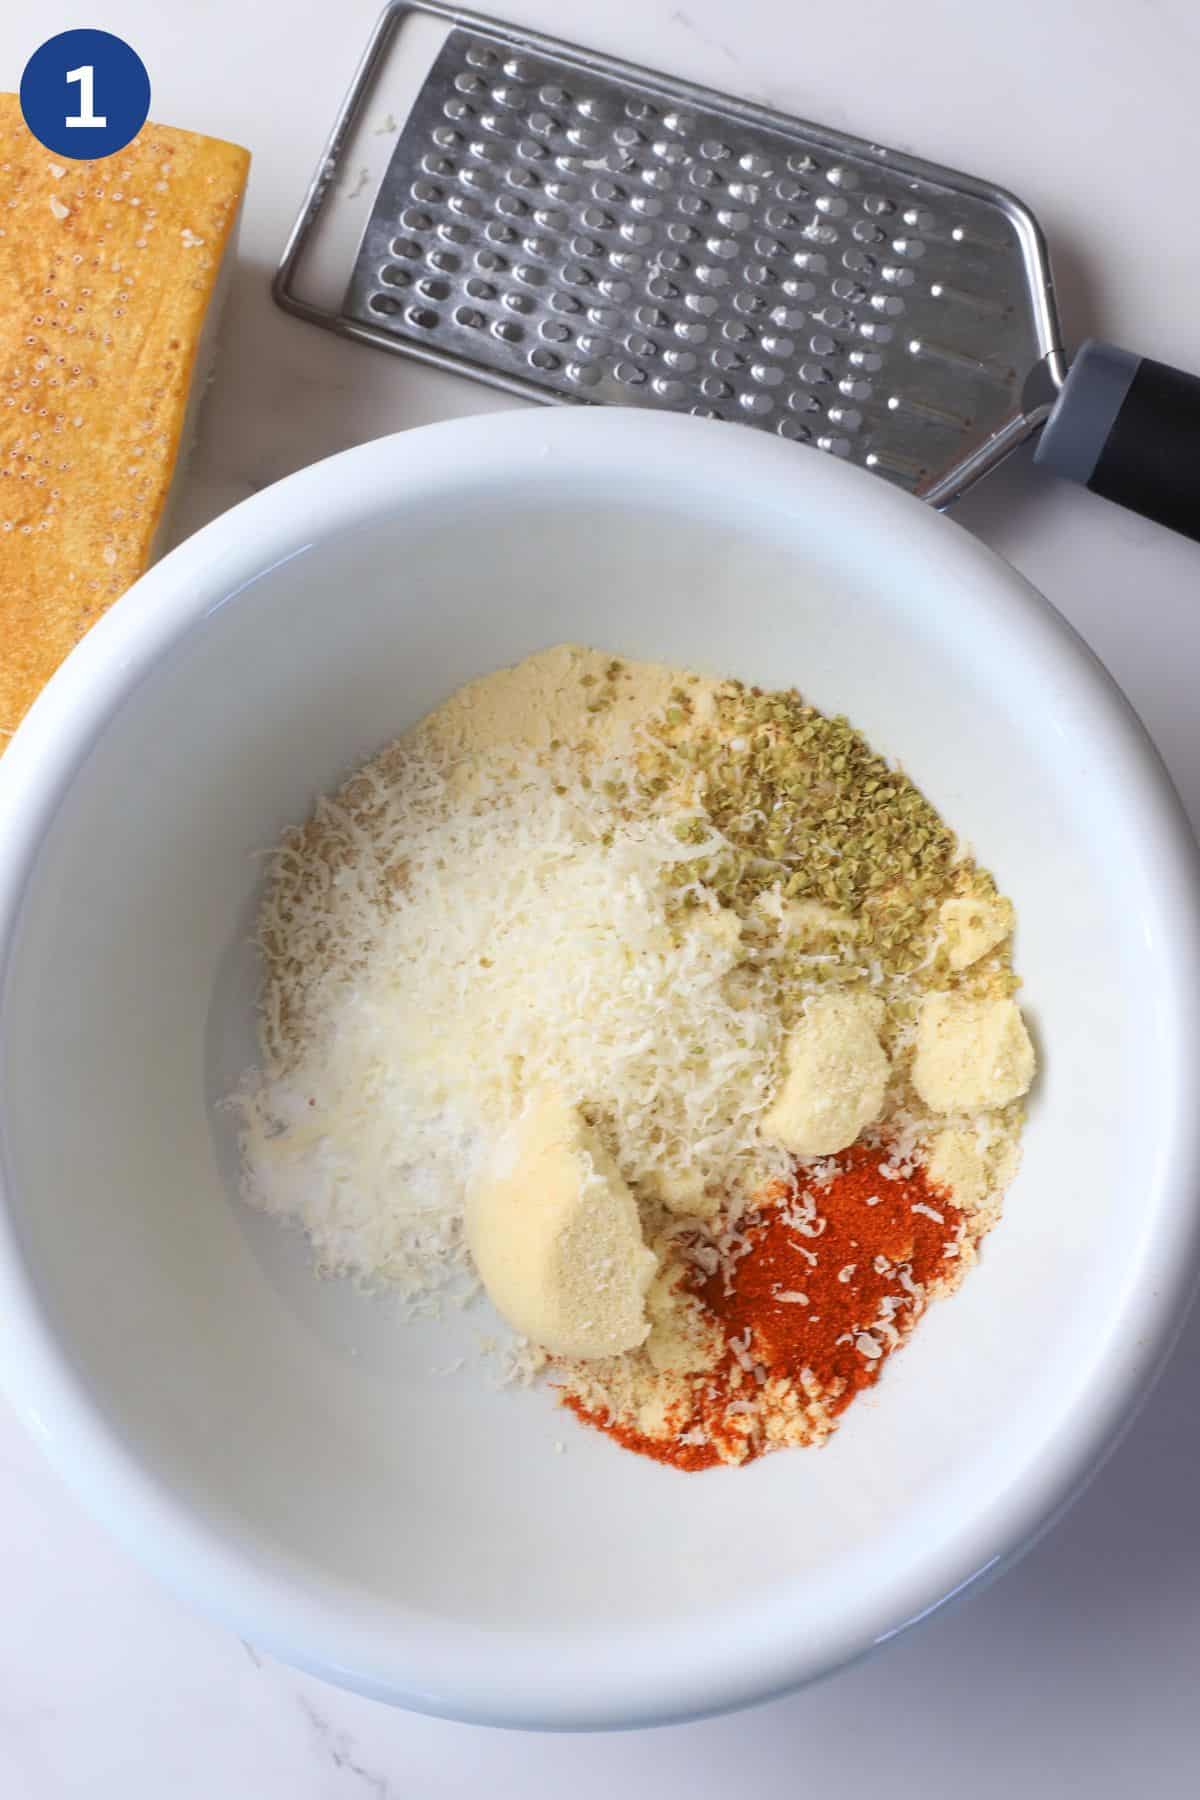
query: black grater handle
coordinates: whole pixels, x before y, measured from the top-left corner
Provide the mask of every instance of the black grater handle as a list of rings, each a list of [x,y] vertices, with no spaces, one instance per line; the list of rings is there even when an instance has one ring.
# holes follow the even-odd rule
[[[1038,444],[1035,460],[1096,493],[1200,542],[1200,378],[1097,340],[1089,340],[1077,354]]]

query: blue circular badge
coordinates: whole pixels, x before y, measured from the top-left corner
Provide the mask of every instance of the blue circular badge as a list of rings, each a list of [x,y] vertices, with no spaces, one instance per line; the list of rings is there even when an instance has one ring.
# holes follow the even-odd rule
[[[27,62],[20,83],[20,104],[27,128],[48,150],[70,159],[95,160],[120,151],[138,134],[148,115],[150,104],[150,80],[144,64],[135,51],[120,38],[102,30],[78,29],[60,33],[43,43]]]

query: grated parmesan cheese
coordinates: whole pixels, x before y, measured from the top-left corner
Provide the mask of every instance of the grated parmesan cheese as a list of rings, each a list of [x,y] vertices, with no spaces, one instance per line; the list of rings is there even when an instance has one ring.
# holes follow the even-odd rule
[[[782,1037],[767,966],[759,995],[726,987],[739,950],[726,936],[678,924],[672,870],[695,850],[679,841],[676,810],[621,820],[603,788],[621,769],[602,769],[588,788],[543,762],[494,756],[472,759],[467,778],[422,741],[395,746],[354,778],[353,793],[320,803],[306,844],[294,835],[279,853],[259,926],[271,969],[264,1002],[265,1067],[239,1094],[248,1200],[304,1226],[324,1268],[381,1279],[411,1297],[453,1281],[464,1269],[462,1211],[486,1146],[518,1116],[527,1092],[552,1086],[591,1120],[627,1183],[644,1190],[663,1166],[682,1164],[720,1191],[747,1189],[788,1166],[759,1142],[758,1121],[770,1098]]]

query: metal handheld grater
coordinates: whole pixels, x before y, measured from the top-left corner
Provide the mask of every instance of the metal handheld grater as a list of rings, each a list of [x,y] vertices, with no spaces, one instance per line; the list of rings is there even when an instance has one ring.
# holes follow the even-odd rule
[[[1200,538],[1200,381],[1108,345],[1086,345],[1067,373],[1044,238],[1033,215],[1005,190],[916,159],[448,6],[405,2],[387,7],[358,70],[283,254],[273,290],[281,306],[325,327],[543,402],[614,402],[736,420],[859,463],[938,506],[946,505],[1043,424],[1038,460],[1146,514]],[[437,34],[368,216],[341,305],[319,305],[299,294],[296,278],[312,235],[333,206],[341,159],[404,32],[416,18]]]

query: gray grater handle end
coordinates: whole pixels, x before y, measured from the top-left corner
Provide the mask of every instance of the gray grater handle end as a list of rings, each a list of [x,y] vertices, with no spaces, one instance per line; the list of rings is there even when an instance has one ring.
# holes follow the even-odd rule
[[[1042,432],[1034,460],[1054,472],[1196,541],[1200,541],[1200,378],[1104,342],[1089,339],[1074,358],[1058,400]]]

